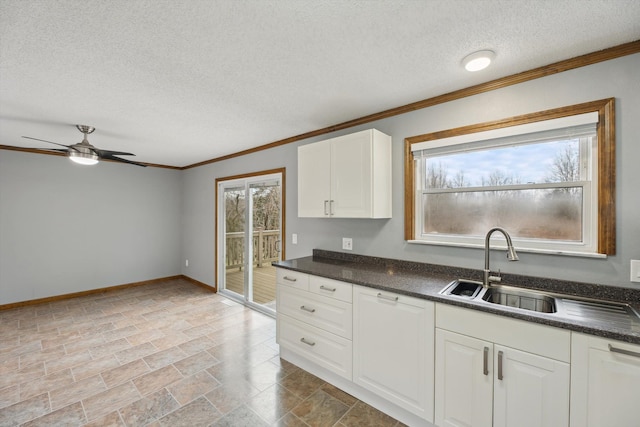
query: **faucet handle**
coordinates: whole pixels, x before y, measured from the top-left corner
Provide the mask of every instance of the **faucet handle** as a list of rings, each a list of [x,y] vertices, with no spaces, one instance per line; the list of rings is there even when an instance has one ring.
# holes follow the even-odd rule
[[[500,283],[502,279],[500,270],[498,270],[498,272],[494,275],[489,275],[488,279],[489,283],[493,283],[492,282],[496,283]]]

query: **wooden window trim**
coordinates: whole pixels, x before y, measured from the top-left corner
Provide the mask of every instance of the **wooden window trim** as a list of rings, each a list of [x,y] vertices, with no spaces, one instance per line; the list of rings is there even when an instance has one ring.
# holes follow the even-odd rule
[[[404,211],[404,240],[415,240],[415,182],[414,157],[411,148],[413,144],[455,136],[491,130],[592,112],[598,112],[597,136],[598,140],[598,243],[597,253],[615,256],[616,248],[615,183],[616,179],[615,158],[615,97],[533,113],[487,122],[405,138],[404,171],[405,196]]]

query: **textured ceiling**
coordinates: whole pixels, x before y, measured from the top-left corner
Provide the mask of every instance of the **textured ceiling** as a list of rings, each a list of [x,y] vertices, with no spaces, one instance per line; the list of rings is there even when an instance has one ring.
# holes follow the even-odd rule
[[[43,148],[47,145],[23,139],[22,135],[68,144],[79,142],[82,136],[73,125],[84,124],[98,128],[88,139],[99,148],[134,152],[138,161],[177,166],[184,166],[219,157],[569,58],[640,39],[640,0],[372,0],[364,1],[330,0],[0,0],[0,145]],[[459,65],[466,54],[488,48],[498,53],[493,67],[471,75]]]

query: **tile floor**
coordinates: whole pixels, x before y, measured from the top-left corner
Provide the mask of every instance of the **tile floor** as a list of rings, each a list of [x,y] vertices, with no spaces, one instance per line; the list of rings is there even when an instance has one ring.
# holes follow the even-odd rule
[[[15,309],[0,311],[0,426],[252,426],[398,426],[402,424],[303,370],[278,358],[274,319],[253,311],[183,280],[170,281]]]

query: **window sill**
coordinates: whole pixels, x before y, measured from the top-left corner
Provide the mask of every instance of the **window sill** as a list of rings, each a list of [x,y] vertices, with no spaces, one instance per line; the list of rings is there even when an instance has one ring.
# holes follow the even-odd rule
[[[517,252],[533,253],[549,255],[556,255],[578,257],[589,258],[604,259],[608,258],[606,254],[581,252],[576,251],[548,249],[530,248],[514,245]],[[462,243],[436,242],[437,241],[408,240],[407,242],[411,244],[457,247],[468,248],[484,249],[484,244]],[[506,249],[506,247],[504,246],[492,244],[491,249]]]

